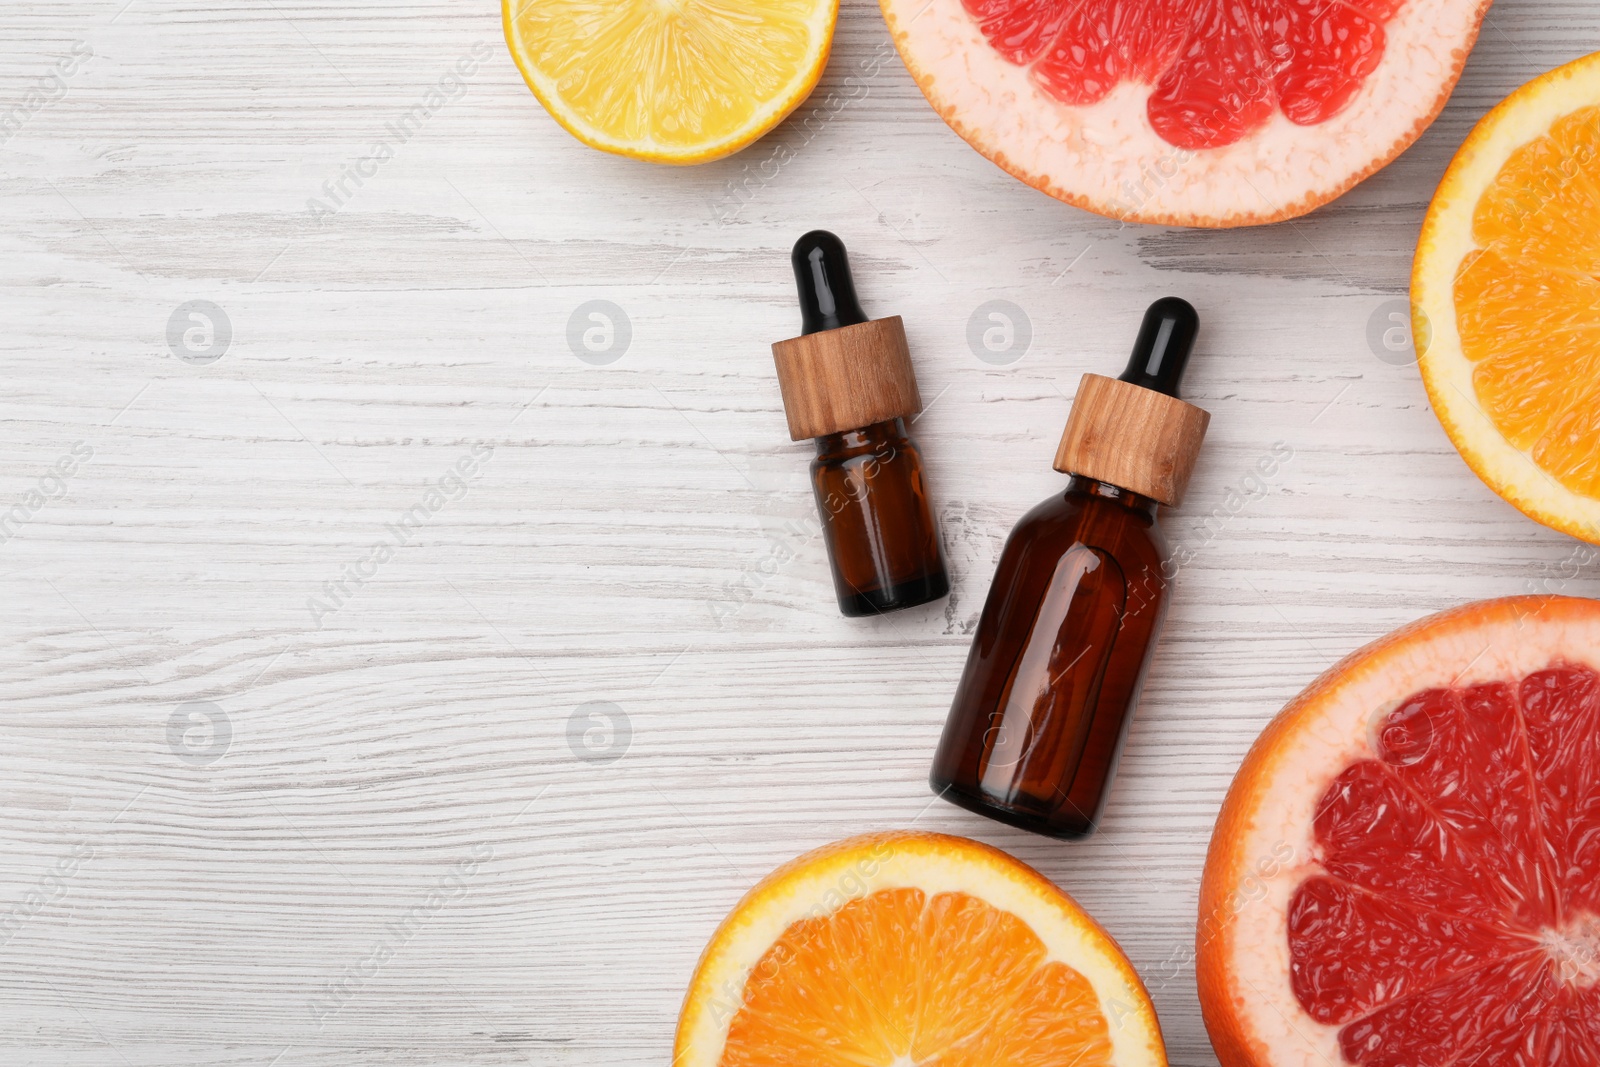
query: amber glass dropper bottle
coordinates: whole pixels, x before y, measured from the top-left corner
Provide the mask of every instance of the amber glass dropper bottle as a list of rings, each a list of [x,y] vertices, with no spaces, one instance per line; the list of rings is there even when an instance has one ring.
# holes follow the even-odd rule
[[[858,302],[843,242],[831,232],[815,230],[800,237],[791,255],[801,305],[802,335],[772,346],[792,440],[815,439],[817,454],[811,465],[811,477],[841,613],[847,616],[867,616],[923,604],[947,595],[949,586],[939,531],[928,500],[921,454],[908,436],[904,418],[918,414],[921,404],[901,317],[868,320]]]
[[[1178,504],[1193,468],[1210,415],[1178,398],[1179,383],[1198,331],[1198,316],[1186,301],[1168,297],[1149,307],[1127,370],[1116,380],[1090,374],[1082,380],[1054,465],[1070,476],[1065,491],[1033,509],[1016,525],[1003,550],[929,779],[935,792],[963,807],[1027,830],[1062,838],[1085,836],[1095,829],[1166,607],[1170,575],[1163,570],[1167,546],[1156,525],[1157,506]]]

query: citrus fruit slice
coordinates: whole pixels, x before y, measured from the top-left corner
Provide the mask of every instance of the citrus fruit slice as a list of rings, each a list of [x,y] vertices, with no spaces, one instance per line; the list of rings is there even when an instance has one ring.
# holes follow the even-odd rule
[[[979,152],[1026,183],[1080,207],[1123,220],[1216,227],[1268,222],[1304,214],[1347,190],[1391,161],[1428,127],[1451,93],[1491,0],[879,0],[894,38],[910,71],[937,112]]]
[[[515,0],[503,0],[503,25],[510,51],[530,88],[557,122],[585,144],[610,152],[656,162],[684,164],[708,162],[743,148],[773,128],[809,95],[827,63],[839,0]]]
[[[1414,260],[1412,299],[1420,369],[1434,409],[1461,456],[1491,489],[1535,520],[1590,542],[1600,542],[1600,284],[1600,53],[1545,74],[1517,91],[1484,118],[1464,143],[1433,199]]]
[[[1030,868],[986,845],[943,835],[899,831],[852,838],[801,856],[761,881],[726,918],[702,956],[687,993],[677,1032],[674,1067],[779,1067],[1165,1067],[1166,1057],[1154,1011],[1142,984],[1116,944],[1072,899]]]
[[[1207,1027],[1223,1067],[1598,1067],[1600,1059],[1600,603],[1574,597],[1520,597],[1474,604],[1422,620],[1353,654],[1316,680],[1269,725],[1248,754],[1221,809],[1206,862],[1197,935],[1199,993]]]

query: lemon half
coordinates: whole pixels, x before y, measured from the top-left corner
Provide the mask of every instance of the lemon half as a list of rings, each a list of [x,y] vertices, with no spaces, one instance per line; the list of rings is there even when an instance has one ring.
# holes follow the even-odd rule
[[[839,9],[835,0],[503,0],[504,28],[510,51],[530,88],[557,122],[585,144],[609,152],[660,163],[693,164],[714,160],[740,150],[773,128],[810,94],[826,65]]]

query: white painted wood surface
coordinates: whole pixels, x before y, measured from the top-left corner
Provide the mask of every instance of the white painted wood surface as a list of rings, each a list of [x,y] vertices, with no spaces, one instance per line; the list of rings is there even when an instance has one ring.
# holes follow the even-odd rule
[[[1415,371],[1369,346],[1368,323],[1405,291],[1412,241],[1433,185],[1474,120],[1528,77],[1600,47],[1600,13],[1589,0],[1500,0],[1451,105],[1414,150],[1336,205],[1298,223],[1223,234],[1118,227],[1024,188],[970,150],[928,108],[895,56],[861,82],[846,78],[888,46],[875,4],[847,2],[811,130],[794,120],[742,155],[694,170],[662,170],[583,149],[540,110],[506,57],[493,4],[10,0],[0,16],[0,107],[16,106],[76,48],[93,52],[0,148],[1,504],[28,512],[1,547],[0,1062],[51,1065],[665,1063],[681,993],[701,946],[727,908],[766,871],[804,849],[863,830],[911,825],[979,837],[1031,862],[1074,894],[1118,936],[1153,987],[1175,1065],[1211,1065],[1188,962],[1203,849],[1233,767],[1274,710],[1335,658],[1402,622],[1466,600],[1545,587],[1600,594],[1591,555],[1499,502],[1465,469],[1429,412]],[[1144,304],[1165,292],[1192,299],[1206,323],[1189,394],[1215,417],[1188,506],[1165,520],[1173,540],[1199,549],[1184,573],[1101,835],[1076,845],[1028,837],[931,800],[923,779],[1001,539],[1021,513],[1061,485],[1049,463],[1078,375],[1120,366]],[[849,242],[868,312],[905,315],[929,408],[917,423],[956,574],[950,602],[867,623],[837,616],[806,487],[807,448],[787,443],[767,345],[796,331],[786,249],[810,226],[833,228]],[[487,58],[335,214],[313,219],[306,204],[474,50]],[[1010,365],[980,362],[965,339],[974,309],[999,298],[1026,310],[1032,344]],[[591,299],[624,308],[632,340],[609,366],[581,362],[567,344],[569,316]],[[222,307],[232,338],[214,363],[181,362],[167,342],[169,316],[194,299]],[[307,607],[416,506],[416,529],[331,613]],[[1252,465],[1281,440],[1294,456],[1265,487],[1245,482]],[[581,731],[594,701],[625,712],[630,734]],[[478,447],[474,476],[429,496]],[[772,174],[760,169],[780,144],[795,157]]]

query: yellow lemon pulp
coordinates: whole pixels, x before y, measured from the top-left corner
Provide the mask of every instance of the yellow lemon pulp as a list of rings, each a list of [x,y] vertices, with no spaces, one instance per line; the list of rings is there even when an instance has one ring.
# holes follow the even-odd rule
[[[748,145],[776,125],[810,93],[826,64],[839,0],[504,0],[503,16],[508,45],[529,86],[556,120],[583,142],[604,150],[657,162],[697,163],[719,158]]]

